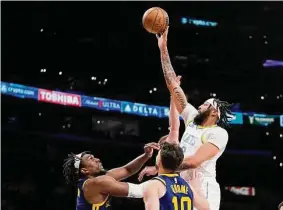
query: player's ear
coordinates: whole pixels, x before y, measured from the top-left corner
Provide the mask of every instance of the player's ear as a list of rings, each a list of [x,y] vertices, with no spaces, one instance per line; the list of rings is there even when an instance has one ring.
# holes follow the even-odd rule
[[[217,110],[213,109],[212,108],[211,115],[214,116],[218,116],[218,114]]]
[[[85,168],[81,168],[80,172],[83,174],[87,174],[88,172],[89,171]]]

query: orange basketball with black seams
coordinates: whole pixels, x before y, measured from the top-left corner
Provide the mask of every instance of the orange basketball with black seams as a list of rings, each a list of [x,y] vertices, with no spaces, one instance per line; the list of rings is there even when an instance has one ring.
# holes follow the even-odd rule
[[[148,9],[144,14],[142,20],[143,26],[147,31],[151,33],[156,34],[164,32],[166,28],[169,24],[169,18],[167,12],[161,8],[157,7],[155,7]]]

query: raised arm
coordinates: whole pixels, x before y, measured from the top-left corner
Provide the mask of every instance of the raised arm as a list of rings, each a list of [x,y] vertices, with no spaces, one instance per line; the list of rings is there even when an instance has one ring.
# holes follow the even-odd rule
[[[184,92],[176,80],[176,75],[173,68],[171,63],[167,46],[167,42],[168,28],[167,29],[160,38],[159,36],[158,39],[158,43],[160,50],[161,56],[161,60],[163,72],[166,83],[167,86],[170,92],[173,97],[176,108],[178,110],[179,114],[181,114],[187,124],[187,120],[188,121],[192,120],[197,113],[197,111],[192,105],[188,104],[187,99],[184,93]]]
[[[171,96],[170,101],[170,106],[169,123],[169,134],[167,138],[167,141],[171,143],[174,143],[179,144],[179,129],[180,125],[179,114],[176,108],[175,104],[173,100],[174,100],[173,97],[175,96]]]
[[[158,143],[149,143],[145,145],[144,148],[145,153],[139,156],[127,164],[121,167],[112,169],[107,172],[107,175],[112,177],[117,180],[122,180],[127,178],[133,175],[138,172],[141,168],[147,161],[148,159],[152,157],[153,151],[153,149],[159,149],[159,147]]]
[[[176,81],[176,75],[172,66],[167,47],[167,41],[168,27],[167,29],[163,34],[162,36],[158,38],[158,44],[160,49],[161,57],[161,61],[163,72],[165,78],[166,84],[170,92],[174,97],[174,102],[176,103],[176,107],[179,113],[182,113],[185,108],[187,104],[187,100],[185,95],[182,89],[178,84]]]
[[[87,200],[90,202],[94,194],[100,194],[109,195],[117,197],[125,197],[138,198],[142,198],[143,196],[143,189],[146,182],[139,184],[134,184],[126,182],[121,182],[116,180],[112,177],[105,175],[93,179],[89,179],[86,183],[83,189],[84,190],[84,194]]]

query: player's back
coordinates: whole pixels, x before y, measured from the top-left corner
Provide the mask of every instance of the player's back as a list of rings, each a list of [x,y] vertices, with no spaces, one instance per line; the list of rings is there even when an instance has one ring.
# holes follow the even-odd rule
[[[166,187],[166,191],[164,195],[159,199],[160,203],[160,210],[193,210],[193,194],[191,189],[188,183],[182,178],[177,174],[162,174],[158,176],[153,178],[158,180],[162,182],[165,186]]]
[[[110,207],[109,201],[108,196],[105,201],[98,204],[90,204],[86,199],[84,195],[83,190],[84,183],[85,183],[87,179],[83,178],[85,179],[80,179],[77,186],[78,188],[77,199],[76,206],[76,210],[109,210],[110,208]]]

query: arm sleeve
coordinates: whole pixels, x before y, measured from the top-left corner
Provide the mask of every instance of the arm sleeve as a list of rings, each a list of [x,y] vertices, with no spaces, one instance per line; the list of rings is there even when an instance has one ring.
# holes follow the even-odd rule
[[[126,197],[135,198],[143,198],[143,194],[146,182],[139,184],[128,183],[129,188],[128,191],[128,196]]]

